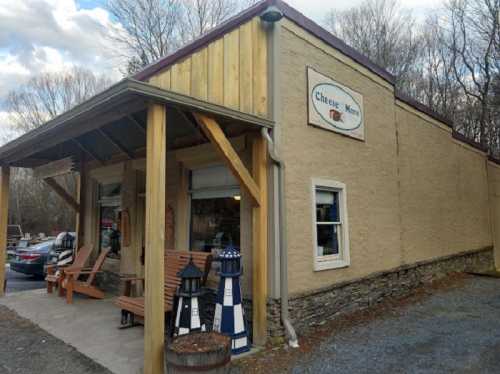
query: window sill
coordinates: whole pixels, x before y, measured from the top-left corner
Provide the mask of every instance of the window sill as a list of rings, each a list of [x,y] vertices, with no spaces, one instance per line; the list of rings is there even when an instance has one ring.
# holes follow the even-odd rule
[[[315,261],[314,266],[314,271],[319,271],[335,269],[345,268],[349,266],[350,265],[349,261],[343,260],[337,259],[339,260],[319,261]]]

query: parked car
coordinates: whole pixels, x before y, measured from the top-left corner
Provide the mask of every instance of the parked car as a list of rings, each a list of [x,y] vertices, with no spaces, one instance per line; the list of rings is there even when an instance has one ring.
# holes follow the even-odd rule
[[[26,238],[22,238],[7,246],[7,255],[8,261],[14,259],[16,255],[16,251],[19,249],[26,249],[30,246],[31,242],[31,240]]]
[[[14,271],[26,274],[38,276],[45,276],[45,265],[48,259],[49,253],[53,247],[55,240],[48,240],[41,243],[22,248],[18,247],[16,251],[15,256],[10,262],[10,268]]]

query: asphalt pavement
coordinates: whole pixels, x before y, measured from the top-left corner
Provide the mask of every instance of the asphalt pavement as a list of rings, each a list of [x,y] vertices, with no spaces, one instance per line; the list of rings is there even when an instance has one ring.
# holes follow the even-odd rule
[[[6,269],[6,273],[7,285],[6,292],[8,293],[29,290],[44,288],[46,283],[42,277],[36,277],[16,272],[12,270],[7,265]]]

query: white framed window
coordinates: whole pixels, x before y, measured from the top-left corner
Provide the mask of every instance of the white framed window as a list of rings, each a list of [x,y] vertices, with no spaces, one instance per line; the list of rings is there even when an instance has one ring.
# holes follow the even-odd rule
[[[314,270],[316,271],[346,267],[350,265],[349,248],[349,244],[346,193],[346,187],[344,183],[326,179],[318,178],[313,178],[312,183],[312,196],[314,255]]]

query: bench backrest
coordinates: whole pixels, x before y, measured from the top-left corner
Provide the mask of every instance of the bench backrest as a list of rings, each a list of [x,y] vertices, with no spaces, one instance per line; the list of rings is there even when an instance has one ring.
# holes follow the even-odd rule
[[[202,285],[205,284],[211,267],[212,257],[211,253],[192,251],[187,251],[165,250],[165,281],[164,290],[165,304],[172,305],[175,294],[178,287],[181,284],[181,280],[178,274],[188,263],[191,258],[193,259],[193,263],[203,272]]]

